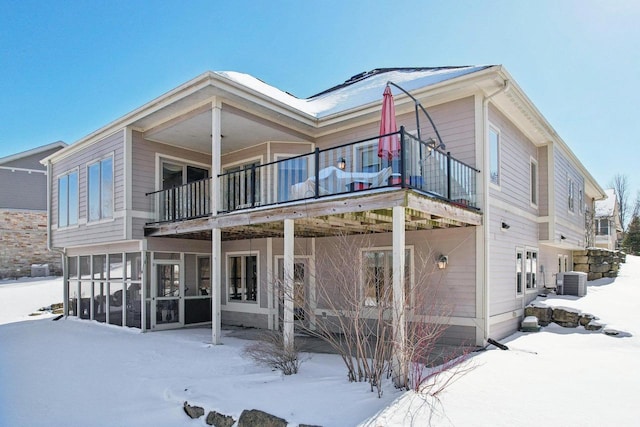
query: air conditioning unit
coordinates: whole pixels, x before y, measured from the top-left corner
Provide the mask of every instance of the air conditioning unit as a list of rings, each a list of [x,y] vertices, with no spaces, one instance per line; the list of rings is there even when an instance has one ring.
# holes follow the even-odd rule
[[[556,277],[556,286],[560,294],[564,295],[585,296],[587,292],[587,274],[582,272],[576,272],[572,271],[570,272],[558,273]]]

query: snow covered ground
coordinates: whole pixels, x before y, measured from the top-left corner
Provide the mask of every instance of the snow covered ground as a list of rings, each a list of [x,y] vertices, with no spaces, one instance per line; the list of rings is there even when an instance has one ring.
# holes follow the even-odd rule
[[[387,387],[381,400],[363,384],[349,384],[338,356],[312,353],[297,375],[286,377],[246,360],[241,354],[248,341],[225,336],[224,345],[210,346],[210,329],[200,328],[142,334],[134,330],[72,319],[53,321],[50,315],[28,317],[34,310],[62,300],[60,279],[31,281],[0,281],[0,426],[205,426],[204,418],[189,420],[181,409],[184,401],[237,417],[243,409],[261,409],[288,420],[292,426],[302,423],[330,426],[402,426],[406,425],[461,426],[636,426],[640,417],[640,405],[635,404],[640,392],[640,323],[636,317],[640,307],[640,258],[629,256],[617,279],[589,282],[587,297],[559,296],[539,299],[549,305],[574,307],[598,316],[601,323],[623,332],[619,337],[550,325],[537,333],[517,333],[502,342],[510,347],[509,352],[491,348],[472,357],[473,370],[460,378],[443,393],[432,417],[424,397]]]

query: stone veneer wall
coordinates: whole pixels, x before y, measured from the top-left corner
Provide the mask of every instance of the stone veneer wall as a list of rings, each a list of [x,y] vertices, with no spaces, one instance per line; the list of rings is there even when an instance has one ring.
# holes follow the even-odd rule
[[[60,254],[47,250],[47,212],[37,211],[0,209],[0,278],[10,278],[31,276],[31,264],[49,264],[49,275],[62,275]]]
[[[626,255],[624,252],[598,248],[588,248],[581,251],[574,251],[573,254],[574,271],[584,272],[588,274],[587,281],[596,280],[604,277],[609,278],[617,277],[620,263],[626,262]]]

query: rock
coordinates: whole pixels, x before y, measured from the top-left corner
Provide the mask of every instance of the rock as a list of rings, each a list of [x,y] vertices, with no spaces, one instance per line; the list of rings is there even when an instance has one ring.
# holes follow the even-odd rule
[[[561,326],[574,328],[578,326],[580,315],[580,310],[575,309],[571,308],[561,307],[557,307],[553,309],[553,322]]]
[[[600,264],[591,264],[590,267],[590,272],[597,273],[606,273],[610,270],[611,266],[611,265],[607,263],[604,263]]]
[[[588,255],[588,250],[579,250],[577,251],[573,251],[573,255],[576,256],[584,256]]]
[[[591,314],[586,313],[582,313],[579,318],[579,325],[585,327],[593,320],[595,320],[595,316]]]
[[[607,328],[602,331],[607,335],[611,336],[615,336],[619,335],[620,332],[614,329]]]
[[[575,264],[573,270],[574,271],[588,273],[589,271],[589,264]]]
[[[552,308],[540,303],[532,304],[526,307],[525,308],[525,316],[533,316],[537,318],[538,324],[542,326],[546,326],[552,322],[552,318],[553,312]]]
[[[602,329],[603,327],[603,325],[598,322],[594,320],[593,320],[583,327],[586,328],[584,329],[591,331],[597,331]]]
[[[210,411],[206,418],[206,423],[215,427],[231,427],[235,424],[236,420],[233,419],[233,417],[221,414],[215,411]]]
[[[320,427],[322,426],[315,425],[303,424],[299,424],[299,426],[297,427]]]
[[[244,410],[241,415],[238,421],[237,427],[252,427],[256,426],[267,427],[286,427],[288,423],[283,419],[259,410]]]
[[[602,273],[593,273],[589,272],[588,275],[587,280],[590,281],[596,280],[601,278],[603,277]]]
[[[574,252],[573,260],[574,264],[587,264],[588,262],[589,257],[585,255],[586,256],[579,256],[574,254],[577,252]]]
[[[189,405],[185,400],[183,407],[185,412],[189,417],[193,419],[198,418],[204,415],[204,410],[202,407]]]

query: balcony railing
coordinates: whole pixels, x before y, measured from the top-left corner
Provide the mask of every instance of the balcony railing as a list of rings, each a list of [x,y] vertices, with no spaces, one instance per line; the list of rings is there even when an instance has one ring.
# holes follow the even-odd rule
[[[221,194],[218,213],[225,213],[239,210],[366,191],[389,187],[411,188],[436,198],[476,210],[476,177],[478,170],[408,133],[402,128],[398,132],[388,135],[397,135],[400,142],[401,152],[390,160],[378,157],[378,136],[301,155],[289,157],[261,165],[254,164],[249,167],[224,173],[218,176]],[[209,215],[212,207],[209,194],[209,178],[173,188],[149,193],[153,198],[157,213],[155,222],[169,222],[196,218]]]

